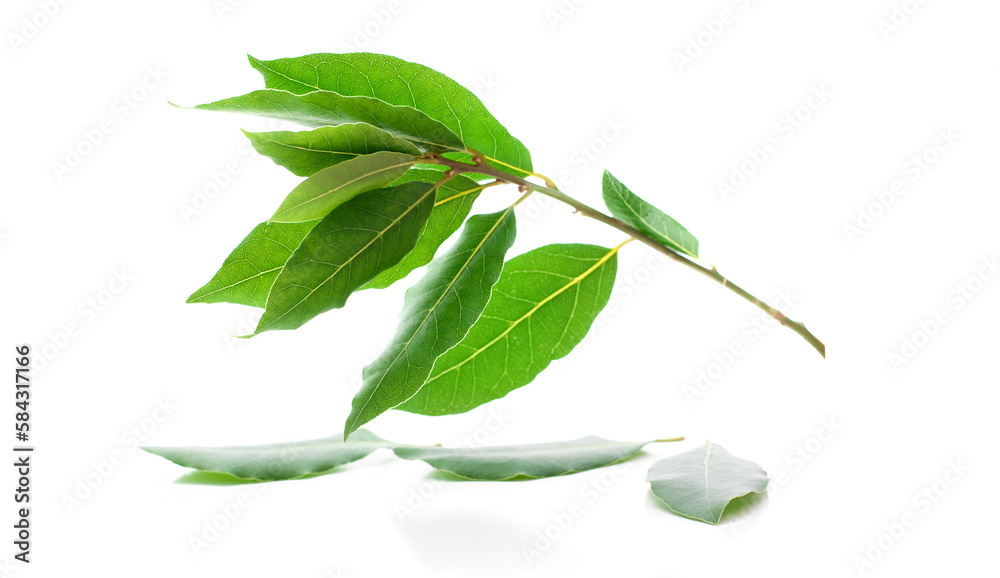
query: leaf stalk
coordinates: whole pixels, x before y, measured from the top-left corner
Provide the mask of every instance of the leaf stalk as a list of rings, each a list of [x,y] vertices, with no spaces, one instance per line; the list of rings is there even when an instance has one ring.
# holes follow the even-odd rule
[[[517,185],[522,192],[534,191],[560,201],[574,208],[577,213],[605,224],[618,230],[643,243],[669,258],[713,280],[759,308],[782,325],[790,329],[799,335],[825,358],[825,344],[810,332],[802,322],[792,320],[779,310],[751,294],[722,275],[715,266],[688,257],[660,243],[629,225],[594,208],[558,190],[548,178],[540,177],[547,181],[549,186],[538,184],[500,170],[488,162],[484,156],[474,151],[468,151],[473,154],[471,163],[447,159],[436,153],[427,153],[421,157],[419,161],[446,166],[454,174],[473,173],[487,176],[506,183]]]

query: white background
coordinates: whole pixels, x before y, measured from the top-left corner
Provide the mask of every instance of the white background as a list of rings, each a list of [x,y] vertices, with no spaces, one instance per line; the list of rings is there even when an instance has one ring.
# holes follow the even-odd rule
[[[0,574],[132,576],[605,576],[859,575],[888,576],[980,575],[995,566],[998,279],[981,264],[1000,255],[997,190],[1000,4],[978,1],[849,0],[840,2],[571,2],[295,1],[65,2],[10,0],[3,4],[3,187],[0,236],[3,366],[12,374],[15,342],[56,353],[37,371],[33,391],[32,564],[10,563]],[[300,330],[235,341],[256,319],[248,307],[183,304],[251,228],[267,216],[299,179],[248,151],[238,128],[267,129],[267,120],[173,109],[238,94],[263,86],[244,54],[270,58],[352,50],[352,46],[426,63],[470,87],[532,152],[535,165],[573,195],[597,206],[603,167],[686,225],[701,240],[703,257],[754,293],[771,300],[782,290],[795,296],[788,311],[828,343],[825,361],[792,332],[776,326],[754,333],[758,310],[698,274],[657,260],[638,243],[623,250],[614,310],[568,358],[555,363],[531,385],[468,414],[437,419],[389,412],[369,426],[385,438],[416,443],[458,443],[474,435],[490,444],[551,441],[591,434],[626,440],[686,435],[688,442],[652,447],[627,467],[526,483],[440,483],[427,466],[381,452],[331,475],[288,483],[218,486],[184,483],[186,470],[135,449],[133,427],[152,445],[233,445],[326,437],[340,432],[362,368],[392,333],[405,289],[420,272],[388,291],[366,291]],[[643,477],[656,458],[696,447],[707,438],[761,465],[776,477],[765,501],[716,528],[672,515],[651,498]],[[622,236],[556,205],[531,202],[520,207],[517,253],[554,240],[617,243]],[[575,501],[584,512],[529,566],[523,552]],[[717,188],[770,137],[778,149],[727,199]],[[247,504],[206,549],[191,547],[227,504]],[[515,191],[495,189],[476,205],[483,213],[514,198]],[[5,520],[14,520],[13,471],[2,475]],[[689,393],[701,370],[716,376],[700,395]],[[13,429],[13,389],[8,387],[2,423]],[[503,427],[485,436],[490,412],[503,414]],[[746,352],[722,367],[733,343]],[[906,193],[876,195],[899,180]],[[920,344],[897,364],[907,338]],[[0,557],[14,554],[8,528]],[[944,326],[922,330],[942,310]],[[887,534],[909,513],[912,526]],[[934,160],[917,171],[914,155]],[[934,502],[913,499],[927,489]]]

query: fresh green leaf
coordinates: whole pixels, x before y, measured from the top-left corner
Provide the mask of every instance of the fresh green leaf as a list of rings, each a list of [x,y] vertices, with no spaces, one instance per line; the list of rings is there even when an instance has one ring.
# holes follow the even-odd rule
[[[204,286],[188,298],[187,303],[211,303],[226,302],[264,308],[270,289],[285,263],[308,233],[320,220],[314,220],[298,223],[261,223],[239,244],[225,260],[216,275]]]
[[[698,240],[675,220],[633,193],[609,172],[605,170],[603,178],[603,198],[613,216],[667,246],[693,257],[698,258]]]
[[[496,160],[525,172],[532,171],[529,151],[499,123],[473,93],[450,78],[428,67],[385,55],[366,53],[343,54],[315,54],[299,57],[264,61],[249,57],[251,65],[263,75],[266,87],[303,94],[318,90],[330,91],[341,94],[372,97],[394,105],[413,107],[440,121],[460,137],[466,146]]]
[[[556,244],[543,247],[515,257],[506,263],[486,310],[461,342],[438,358],[426,383],[416,394],[396,409],[428,415],[439,415],[461,413],[507,394],[513,390],[529,383],[554,360],[564,357],[583,339],[593,322],[609,300],[616,274],[618,249],[578,244]]]
[[[438,190],[434,208],[413,250],[404,257],[399,263],[376,276],[365,288],[385,288],[405,277],[413,270],[430,263],[442,243],[458,230],[471,210],[474,202],[485,187],[490,185],[481,185],[465,176],[457,176],[445,182]],[[421,169],[411,169],[395,182],[438,182],[444,177],[439,171]]]
[[[421,152],[414,144],[385,131],[364,123],[354,123],[322,127],[309,131],[244,132],[257,152],[272,159],[275,163],[300,176],[310,176],[322,169],[356,157],[381,151],[391,151],[417,156]]]
[[[508,446],[461,448],[404,446],[392,448],[398,457],[409,459],[419,459],[438,469],[472,480],[491,481],[509,480],[519,478],[542,478],[570,474],[610,465],[631,458],[650,442],[626,442],[612,441],[593,436],[561,442]]]
[[[720,445],[709,442],[700,448],[658,461],[650,469],[647,477],[654,495],[672,511],[683,516],[718,525],[726,506],[733,500],[751,493],[761,493],[766,489],[768,478],[766,472],[755,463],[732,455]]]
[[[354,398],[345,429],[345,438],[362,425],[414,395],[425,382],[436,359],[460,341],[479,317],[489,301],[492,287],[500,276],[505,254],[513,243],[517,231],[512,206],[500,212],[470,217],[455,245],[449,252],[432,262],[423,278],[406,292],[398,329],[387,349],[373,362],[364,368],[362,387]]]
[[[308,178],[290,192],[272,217],[271,222],[299,222],[322,218],[338,206],[363,192],[377,188],[384,187],[404,174],[416,161],[412,155],[384,151],[358,157],[321,170]]]
[[[443,124],[420,111],[408,106],[395,106],[374,98],[363,96],[349,96],[323,91],[317,91],[306,94],[294,94],[281,90],[258,90],[245,95],[196,106],[194,109],[239,113],[290,121],[309,127],[335,126],[348,123],[366,123],[409,141],[422,150],[438,152],[463,151],[464,145],[461,139]]]
[[[366,430],[359,430],[348,442],[344,442],[341,436],[307,441],[260,445],[213,448],[191,447],[142,447],[145,451],[160,456],[181,466],[208,472],[225,473],[242,479],[265,481],[288,480],[310,475],[326,473],[341,465],[358,460],[381,448],[389,448],[395,445]]]
[[[435,200],[435,186],[429,183],[411,182],[393,187],[366,192],[337,207],[309,232],[284,266],[274,283],[255,333],[279,329],[295,329],[319,314],[344,305],[351,294],[387,268],[396,264],[412,249],[433,208]]]

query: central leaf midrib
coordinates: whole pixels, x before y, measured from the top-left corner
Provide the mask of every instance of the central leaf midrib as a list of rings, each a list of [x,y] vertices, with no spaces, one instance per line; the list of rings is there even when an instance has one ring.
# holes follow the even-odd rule
[[[283,269],[284,264],[264,271],[261,271],[253,275],[240,280],[233,283],[205,293],[199,296],[198,295],[198,300],[202,300],[216,293],[230,289],[242,284],[258,278],[274,271]]]
[[[271,327],[277,322],[292,311],[300,306],[325,284],[338,274],[342,269],[353,261],[356,257],[364,252],[377,240],[382,238],[387,231],[398,223],[407,215],[424,201],[428,195],[436,192],[437,187],[433,186],[414,203],[395,219],[380,231],[367,243],[352,255],[345,261],[336,267],[334,271],[325,279],[308,292],[309,293],[298,302],[268,324],[267,327]]]
[[[519,457],[527,455],[541,455],[555,453],[562,453],[575,450],[584,450],[608,448],[628,447],[636,444],[617,442],[606,442],[608,443],[590,444],[569,446],[562,448],[549,449],[521,450],[514,450],[518,453],[513,457]],[[475,454],[465,454],[445,453],[446,450],[452,450],[452,448],[447,448],[437,456],[433,455],[433,449],[426,459],[457,458],[475,457]],[[491,454],[488,450],[493,449],[486,447],[484,455],[491,456]],[[505,454],[498,452],[493,452],[492,457]],[[453,448],[457,451],[461,451],[461,448]]]
[[[408,349],[412,341],[416,336],[444,298],[449,293],[461,274],[465,272],[472,259],[477,255],[488,240],[513,209],[515,205],[510,205],[494,224],[471,253],[466,261],[454,276],[433,306],[429,309],[418,327],[414,330],[397,355],[389,365],[373,388],[371,393],[357,412],[357,416],[351,425],[353,427],[364,412],[388,373],[395,365],[404,352]]]
[[[319,195],[292,206],[281,212],[278,216],[283,215],[302,206],[316,201],[336,192],[341,190],[347,186],[365,178],[370,177],[381,172],[401,167],[416,164],[416,159],[395,165],[383,167],[378,170],[361,175]]]
[[[672,238],[670,235],[661,231],[655,226],[647,221],[629,202],[622,193],[620,188],[616,187],[616,193],[620,199],[634,216],[645,225],[682,251],[690,256],[697,258],[697,256],[687,249],[685,245]]]
[[[481,354],[507,335],[518,325],[523,321],[533,315],[539,309],[547,303],[573,286],[579,283],[591,274],[605,263],[618,252],[619,248],[614,248],[583,273],[574,278],[568,283],[539,302],[518,319],[509,325],[501,334],[457,364],[428,379],[427,384],[454,370],[461,368],[464,364]]]
[[[714,520],[717,517],[712,507],[709,492],[709,459],[711,455],[713,446],[712,442],[706,442],[707,447],[706,454],[704,461],[704,468],[705,472],[704,476],[705,482],[705,494],[706,506]]]

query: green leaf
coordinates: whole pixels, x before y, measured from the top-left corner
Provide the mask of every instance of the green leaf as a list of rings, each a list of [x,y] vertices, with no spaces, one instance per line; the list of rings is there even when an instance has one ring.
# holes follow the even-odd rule
[[[351,294],[387,268],[399,262],[413,247],[434,206],[436,189],[431,183],[409,182],[398,186],[366,192],[337,207],[309,232],[284,266],[270,291],[265,310],[254,333],[277,329],[295,329],[319,314],[343,306]]]
[[[321,170],[308,178],[290,192],[272,217],[271,222],[299,222],[322,218],[338,206],[363,192],[377,188],[384,187],[404,174],[416,161],[412,155],[384,151],[358,157]]]
[[[460,137],[466,146],[501,162],[527,172],[532,170],[530,152],[489,113],[479,98],[454,80],[428,67],[385,55],[367,53],[315,54],[300,57],[263,61],[249,57],[251,65],[263,75],[267,87],[303,95],[318,89],[342,94],[372,97],[394,105],[413,107],[440,121]]]
[[[358,460],[381,448],[389,448],[395,445],[366,430],[360,430],[346,443],[338,436],[318,440],[249,446],[241,446],[214,448],[190,447],[142,447],[145,451],[160,456],[181,466],[208,472],[224,473],[246,480],[271,481],[293,479],[310,475],[326,473],[341,465]]]
[[[385,288],[405,277],[413,270],[430,263],[441,244],[459,229],[471,210],[473,204],[483,189],[490,185],[481,185],[465,176],[458,176],[449,180],[438,189],[434,208],[413,250],[409,253],[397,264],[382,272],[363,288]],[[411,169],[394,183],[417,181],[436,183],[442,179],[444,175],[437,171],[421,169]]]
[[[460,448],[403,446],[392,448],[398,457],[409,459],[419,459],[439,470],[445,471],[470,480],[495,481],[523,478],[542,478],[570,474],[614,464],[632,457],[650,442],[626,442],[612,441],[593,436],[560,442],[507,446]]]
[[[308,233],[320,220],[299,223],[261,223],[237,246],[225,260],[216,275],[204,286],[188,298],[187,303],[211,303],[226,302],[264,308],[270,289],[285,263]]]
[[[345,429],[345,438],[362,425],[414,395],[425,382],[436,359],[462,339],[481,314],[490,298],[491,290],[501,273],[505,254],[513,243],[517,231],[512,206],[504,211],[470,218],[455,245],[450,251],[432,263],[423,278],[406,292],[398,329],[387,349],[373,362],[364,368],[362,387],[354,398]]]
[[[364,123],[354,123],[322,127],[309,131],[244,132],[257,152],[272,159],[275,163],[300,176],[310,176],[322,169],[356,157],[381,151],[391,151],[417,156],[421,151],[411,142],[395,136],[385,131]]]
[[[700,448],[658,461],[650,469],[647,477],[654,495],[672,511],[683,516],[718,525],[726,506],[734,499],[753,493],[761,493],[766,489],[768,478],[766,472],[755,463],[732,455],[721,446],[709,442]]]
[[[613,216],[667,246],[693,257],[698,258],[698,240],[675,220],[633,193],[609,172],[605,170],[603,178],[603,198]]]
[[[461,139],[447,127],[415,108],[404,106],[395,106],[374,98],[363,96],[349,96],[323,91],[317,91],[306,94],[294,94],[281,90],[258,90],[245,95],[196,106],[194,109],[239,113],[290,121],[309,127],[335,126],[348,123],[366,123],[409,141],[422,150],[438,152],[463,151],[464,145]]]
[[[418,393],[396,409],[428,415],[441,415],[465,412],[491,400],[497,399],[530,382],[554,360],[564,357],[584,338],[594,320],[609,300],[616,274],[618,249],[578,244],[554,244],[537,249],[513,258],[506,265],[485,311],[463,340],[437,360],[427,381]]]

